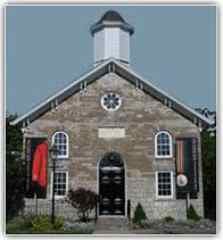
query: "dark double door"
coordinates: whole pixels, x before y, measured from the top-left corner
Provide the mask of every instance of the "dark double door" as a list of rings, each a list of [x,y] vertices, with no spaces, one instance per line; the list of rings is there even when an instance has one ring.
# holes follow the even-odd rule
[[[103,159],[100,161],[99,170],[99,215],[125,215],[125,171],[123,162],[119,154],[113,152],[105,155]]]

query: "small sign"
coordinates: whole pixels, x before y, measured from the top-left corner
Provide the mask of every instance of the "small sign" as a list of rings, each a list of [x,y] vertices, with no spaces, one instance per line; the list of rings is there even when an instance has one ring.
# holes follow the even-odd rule
[[[188,178],[183,174],[179,174],[177,177],[177,184],[179,187],[183,187],[187,185],[188,181]]]
[[[124,138],[125,136],[125,129],[123,128],[99,128],[98,131],[98,137],[101,138],[111,139],[118,138]]]

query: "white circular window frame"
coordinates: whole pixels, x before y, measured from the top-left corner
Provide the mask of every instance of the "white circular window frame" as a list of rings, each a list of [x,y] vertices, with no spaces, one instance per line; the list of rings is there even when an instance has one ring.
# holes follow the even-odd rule
[[[107,93],[103,95],[102,94],[101,101],[101,106],[102,106],[104,110],[111,112],[117,111],[121,106],[122,104],[122,99],[120,95],[116,93],[112,92],[109,92]],[[110,109],[106,107],[108,106],[104,105],[104,97],[108,95],[109,94],[115,94],[117,98],[118,96],[119,100],[119,105],[118,105],[114,108],[110,108]]]

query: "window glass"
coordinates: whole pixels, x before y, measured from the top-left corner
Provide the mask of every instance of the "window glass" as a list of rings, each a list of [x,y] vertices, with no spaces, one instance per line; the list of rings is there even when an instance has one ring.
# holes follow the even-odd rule
[[[58,152],[53,155],[58,158],[68,157],[68,137],[66,133],[62,132],[58,132],[54,134],[53,139],[53,143],[57,151]]]
[[[67,183],[67,176],[66,172],[55,172],[54,175],[54,186],[55,196],[64,196],[66,195],[67,185],[66,187]]]
[[[101,104],[104,109],[108,111],[116,111],[121,105],[122,101],[121,97],[117,94],[112,92],[106,94],[101,97]]]
[[[172,143],[170,134],[166,132],[161,132],[157,134],[156,139],[156,156],[159,157],[171,157],[172,153]]]
[[[172,195],[172,177],[171,172],[158,172],[157,175],[157,196],[160,197],[171,197]]]

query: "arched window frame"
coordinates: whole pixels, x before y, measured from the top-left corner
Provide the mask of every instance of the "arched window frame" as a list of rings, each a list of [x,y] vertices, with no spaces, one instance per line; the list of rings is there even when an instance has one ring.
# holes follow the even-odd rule
[[[63,131],[58,131],[54,133],[52,137],[52,145],[54,145],[55,141],[55,139],[56,135],[61,133],[65,135],[67,143],[66,148],[66,154],[64,155],[57,155],[57,159],[61,159],[68,158],[69,156],[69,137],[67,133]]]
[[[155,157],[158,158],[172,158],[173,156],[173,142],[171,134],[167,131],[160,131],[156,133],[155,138]],[[158,141],[158,137],[160,134],[164,134],[163,133],[167,135],[169,139],[169,154],[167,155],[162,155],[158,154],[158,144],[157,139]]]

